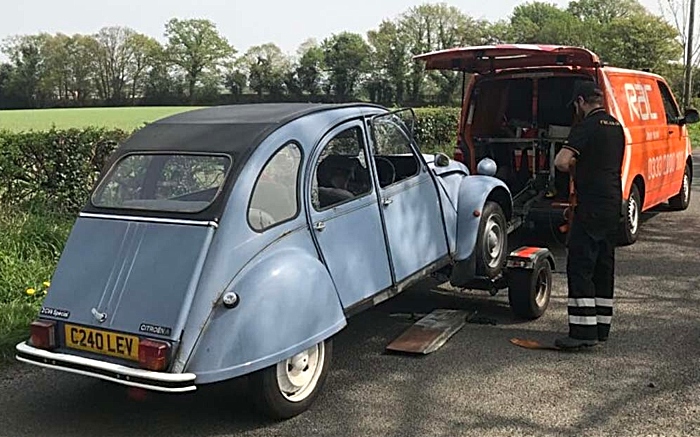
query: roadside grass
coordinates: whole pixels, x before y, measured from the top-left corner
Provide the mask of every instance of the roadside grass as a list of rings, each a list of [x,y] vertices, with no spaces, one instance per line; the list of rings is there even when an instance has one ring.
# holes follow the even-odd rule
[[[28,336],[29,331],[28,326],[37,314],[49,285],[51,276],[72,226],[74,218],[45,212],[38,207],[25,210],[0,204],[0,360],[6,359],[12,356],[14,345]]]
[[[53,125],[58,129],[94,127],[104,127],[110,129],[114,128],[132,131],[146,124],[170,115],[199,108],[200,107],[178,106],[174,107],[122,107],[100,108],[69,108],[22,110],[0,110],[0,130],[7,130],[15,132],[49,130]]]

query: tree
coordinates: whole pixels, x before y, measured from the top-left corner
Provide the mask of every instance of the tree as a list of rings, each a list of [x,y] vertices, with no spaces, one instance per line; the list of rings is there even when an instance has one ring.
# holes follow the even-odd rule
[[[510,38],[519,43],[544,44],[556,44],[582,46],[586,46],[586,29],[576,17],[567,11],[560,9],[554,4],[536,1],[516,6],[511,17]]]
[[[29,108],[37,107],[45,100],[40,88],[40,83],[45,62],[42,52],[42,48],[46,35],[30,35],[13,37],[6,39],[3,46],[3,51],[9,58],[13,67],[11,74],[6,82],[7,92],[17,97],[22,107]]]
[[[322,85],[324,78],[324,54],[323,50],[313,38],[304,42],[298,49],[299,59],[295,71],[299,86],[301,91],[309,94],[313,96],[320,94]]]
[[[428,52],[460,46],[480,44],[484,41],[485,36],[483,22],[479,22],[467,16],[454,6],[449,6],[445,3],[425,4],[413,7],[399,17],[398,22],[401,40],[405,42],[410,57]],[[446,103],[451,100],[460,83],[460,76],[450,71],[439,71],[426,75],[423,64],[411,61],[407,91],[409,98],[414,102],[421,101],[424,90],[431,94],[440,94],[440,103]]]
[[[329,80],[332,91],[339,100],[344,101],[355,98],[355,93],[364,75],[368,73],[370,65],[370,48],[361,35],[347,32],[342,32],[324,40],[322,46],[324,57],[324,62],[329,72]]]
[[[194,95],[196,86],[205,72],[213,73],[231,56],[235,54],[235,50],[219,32],[213,22],[203,19],[180,20],[174,17],[166,25],[165,35],[168,40],[167,51],[169,61],[178,66],[184,71],[188,94],[191,99]]]
[[[372,50],[371,55],[371,73],[367,86],[371,101],[399,103],[404,101],[408,74],[410,57],[407,44],[402,38],[397,23],[385,20],[380,24],[379,28],[368,32],[368,39]]]
[[[273,97],[281,97],[285,92],[285,80],[289,78],[289,74],[292,70],[290,61],[278,46],[272,43],[268,43],[261,45],[251,47],[241,59],[241,63],[248,73],[249,85],[261,98],[265,92],[269,94]]]
[[[614,65],[627,68],[638,69],[646,68],[655,69],[662,67],[670,61],[677,60],[682,54],[682,46],[676,41],[677,33],[675,29],[661,18],[650,14],[640,14],[632,17],[615,19],[601,32],[599,54],[604,61]]]

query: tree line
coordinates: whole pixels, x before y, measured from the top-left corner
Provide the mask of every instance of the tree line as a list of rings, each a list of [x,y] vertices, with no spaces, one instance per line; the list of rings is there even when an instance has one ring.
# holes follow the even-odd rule
[[[245,53],[239,53],[210,20],[173,18],[165,24],[164,43],[126,27],[107,27],[92,35],[41,34],[14,36],[4,40],[1,48],[10,61],[0,65],[0,108],[37,108],[54,107],[192,104],[213,104],[258,101],[333,101],[364,100],[390,105],[450,105],[460,102],[461,76],[456,72],[428,71],[411,57],[422,53],[459,46],[511,43],[560,44],[586,47],[599,54],[604,62],[621,67],[654,70],[668,77],[678,96],[682,90],[682,66],[685,40],[682,26],[683,0],[665,0],[671,18],[652,14],[635,0],[575,0],[562,9],[554,4],[536,1],[516,6],[508,18],[496,21],[478,20],[445,3],[427,3],[410,8],[395,18],[382,20],[377,27],[364,35],[348,32],[334,34],[320,41],[309,39],[300,46],[295,54],[287,55],[273,42],[249,48]]]

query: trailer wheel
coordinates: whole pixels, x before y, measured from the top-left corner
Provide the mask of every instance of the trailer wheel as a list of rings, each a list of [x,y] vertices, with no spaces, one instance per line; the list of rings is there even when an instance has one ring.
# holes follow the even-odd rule
[[[540,258],[535,263],[532,269],[515,268],[508,272],[509,303],[512,311],[518,316],[527,319],[536,319],[542,316],[548,307],[551,295],[552,285],[552,274],[550,262],[545,258]]]
[[[690,202],[691,194],[691,171],[690,166],[686,163],[684,174],[680,191],[677,195],[669,199],[669,204],[672,209],[680,211],[688,208]]]
[[[255,405],[263,413],[269,417],[277,420],[288,419],[302,413],[308,409],[318,396],[328,375],[331,361],[332,349],[332,339],[327,339],[294,356],[253,374],[250,379],[250,387]]]
[[[633,184],[624,217],[619,234],[620,245],[630,245],[636,242],[639,233],[640,225],[640,218],[642,205],[639,190],[636,184]]]
[[[478,232],[476,246],[476,271],[478,276],[485,276],[492,279],[498,276],[502,271],[507,259],[506,255],[507,243],[507,227],[505,215],[499,204],[493,201],[487,201],[482,211]]]

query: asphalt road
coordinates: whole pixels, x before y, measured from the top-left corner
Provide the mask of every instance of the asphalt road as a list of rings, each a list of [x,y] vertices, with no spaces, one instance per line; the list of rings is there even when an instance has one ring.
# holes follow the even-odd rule
[[[229,383],[203,388],[193,394],[177,397],[158,395],[136,398],[119,387],[88,378],[11,364],[0,371],[0,436],[245,436],[312,435],[349,436],[369,435],[386,436],[437,435],[516,436],[533,435],[598,436],[700,435],[700,178],[696,178],[694,199],[686,212],[658,211],[645,215],[641,238],[634,246],[618,249],[616,305],[611,338],[606,345],[584,353],[525,350],[508,343],[513,336],[549,341],[566,332],[566,275],[555,273],[555,287],[550,307],[544,317],[534,322],[518,322],[510,316],[506,294],[493,298],[484,292],[470,292],[457,297],[443,293],[439,284],[425,282],[378,307],[355,317],[335,339],[333,369],[322,394],[310,412],[280,424],[257,417],[240,383]],[[384,353],[384,347],[413,323],[394,315],[408,312],[425,313],[437,308],[458,308],[477,312],[476,322],[466,325],[440,350],[423,358]],[[563,249],[550,239],[562,269],[564,265]],[[695,174],[700,176],[700,165],[696,165]]]

